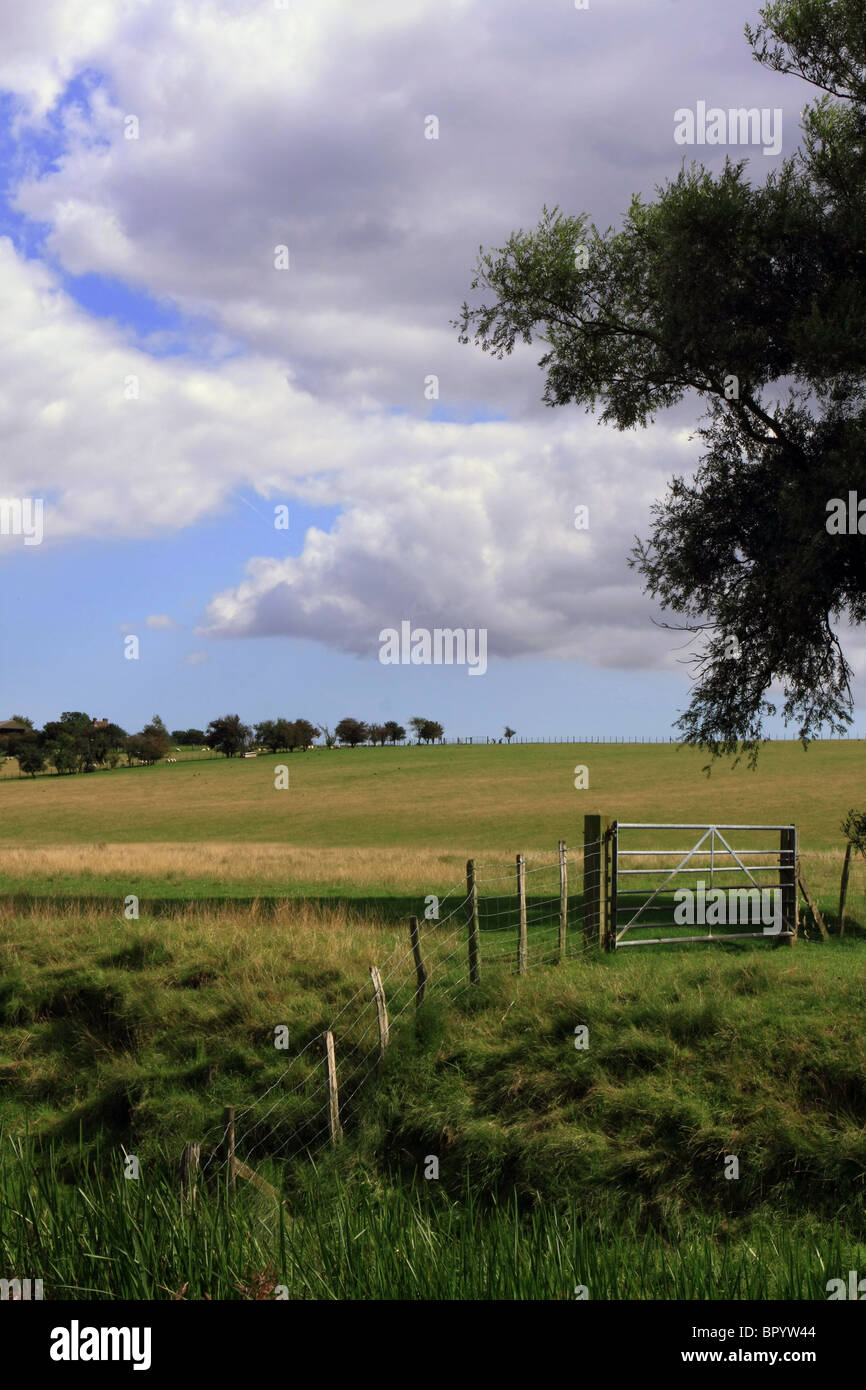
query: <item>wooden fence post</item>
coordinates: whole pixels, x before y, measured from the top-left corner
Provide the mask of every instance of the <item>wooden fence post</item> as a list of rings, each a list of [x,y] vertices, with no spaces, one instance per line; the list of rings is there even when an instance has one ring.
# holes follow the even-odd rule
[[[791,934],[792,945],[798,929],[797,857],[797,834],[795,825],[781,829],[780,836],[780,848],[782,911],[783,931]]]
[[[224,1134],[222,1146],[223,1157],[228,1169],[229,1188],[233,1191],[236,1185],[235,1162],[235,1108],[227,1105],[224,1109]]]
[[[559,954],[560,960],[564,960],[566,956],[566,943],[568,902],[567,879],[567,850],[565,840],[559,840],[560,899],[559,932]]]
[[[584,815],[583,913],[583,927],[584,947],[600,944],[603,934],[602,818],[599,814]]]
[[[327,1071],[329,1106],[329,1127],[331,1144],[335,1145],[342,1139],[343,1135],[339,1115],[339,1104],[335,1057],[334,1037],[332,1031],[328,1030],[324,1034]]]
[[[420,1007],[423,1001],[428,974],[422,957],[417,917],[413,916],[410,919],[410,936],[416,971],[416,1009]]]
[[[519,975],[525,975],[527,967],[527,926],[525,880],[525,863],[523,854],[518,854],[516,858],[519,919],[518,936],[517,967]]]
[[[798,883],[809,908],[824,940],[829,940],[829,934],[820,911],[808,888],[802,873],[802,868],[798,864]]]
[[[852,847],[850,839],[846,844],[842,873],[840,889],[839,920],[839,936],[844,937],[844,928],[845,908],[848,888],[850,865]]]
[[[196,1178],[200,1162],[200,1143],[192,1140],[185,1145],[181,1160],[181,1201],[191,1206],[196,1202],[197,1188]]]
[[[475,861],[471,859],[467,861],[467,911],[470,983],[475,984],[480,983],[478,898],[475,865]]]
[[[370,971],[377,1009],[380,1055],[380,1061],[384,1059],[389,1040],[389,1025],[385,995],[379,970],[376,966],[371,966]]]

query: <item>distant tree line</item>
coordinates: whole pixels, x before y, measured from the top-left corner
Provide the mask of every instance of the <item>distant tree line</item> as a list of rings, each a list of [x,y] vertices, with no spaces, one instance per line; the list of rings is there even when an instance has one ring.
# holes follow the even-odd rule
[[[352,747],[368,742],[373,745],[398,744],[407,738],[406,728],[393,720],[382,723],[370,723],[347,717],[339,721],[333,732],[323,730],[327,747],[334,746],[337,742]],[[409,724],[418,743],[430,743],[442,738],[444,733],[442,725],[436,721],[420,717],[410,719]]]
[[[153,764],[167,754],[171,746],[171,738],[161,718],[156,715],[139,733],[131,734],[113,722],[96,720],[82,711],[66,711],[56,720],[47,722],[40,731],[27,716],[14,716],[12,721],[23,726],[21,730],[0,735],[0,758],[15,757],[20,771],[33,776],[51,767],[60,775],[91,772],[99,768],[115,768],[124,758],[129,766],[139,763]]]
[[[395,720],[369,723],[349,717],[341,719],[332,731],[327,725],[316,726],[306,718],[291,720],[284,718],[266,719],[250,727],[235,713],[212,719],[205,730],[194,728],[169,730],[158,714],[137,733],[130,733],[111,721],[97,720],[82,711],[65,712],[40,730],[28,716],[14,716],[10,722],[22,725],[20,730],[0,732],[0,767],[7,756],[17,759],[20,772],[33,776],[52,768],[60,775],[92,772],[99,768],[116,768],[124,759],[127,766],[151,765],[165,758],[174,746],[199,746],[232,758],[256,747],[272,753],[306,751],[322,736],[326,747],[393,744],[404,742],[408,731]],[[417,743],[431,743],[444,738],[443,726],[436,721],[416,716],[408,722]]]

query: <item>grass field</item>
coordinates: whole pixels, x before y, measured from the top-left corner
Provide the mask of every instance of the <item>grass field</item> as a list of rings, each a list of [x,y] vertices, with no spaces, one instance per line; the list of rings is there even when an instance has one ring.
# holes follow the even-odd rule
[[[55,1298],[72,1286],[89,1296],[169,1297],[186,1283],[188,1296],[245,1297],[268,1271],[296,1297],[569,1297],[572,1284],[590,1284],[592,1297],[820,1297],[827,1278],[865,1262],[866,1052],[861,1025],[866,988],[861,942],[803,943],[794,951],[735,947],[609,958],[596,954],[515,977],[511,960],[492,966],[483,941],[484,982],[467,990],[464,952],[424,945],[433,976],[428,1001],[415,1017],[410,960],[385,975],[394,1035],[385,1066],[378,1065],[369,996],[356,1000],[368,966],[401,945],[395,928],[289,904],[277,913],[229,905],[124,926],[107,913],[36,913],[2,919],[0,1261],[10,1272],[36,1266]],[[281,1204],[246,1187],[227,1210],[217,1149],[225,1103],[238,1107],[238,1154],[285,1193]],[[334,1018],[346,1140],[333,1156],[326,1145],[324,1077],[316,1039]],[[175,1217],[181,1145],[200,1137],[207,1168],[196,1220]],[[119,1177],[130,1152],[142,1163],[143,1188]],[[290,1030],[291,1057],[273,1048],[276,1022]],[[441,1164],[437,1184],[421,1178],[429,1154]],[[724,1178],[729,1154],[742,1165],[737,1182]],[[589,1028],[587,1049],[573,1046],[578,1023]],[[30,1155],[23,1171],[12,1141]]]
[[[375,898],[441,891],[461,879],[467,857],[511,859],[517,851],[552,851],[560,838],[580,846],[584,812],[598,811],[621,820],[798,823],[802,856],[822,894],[837,883],[841,816],[860,800],[866,779],[866,742],[844,741],[810,746],[777,743],[764,749],[758,771],[721,764],[706,778],[702,754],[668,745],[550,745],[372,748],[122,769],[74,777],[49,777],[0,784],[0,892],[115,896],[133,892],[152,898],[254,897],[258,894],[341,898]],[[574,767],[580,762],[589,766],[589,790],[574,790]],[[289,789],[274,789],[274,768],[281,763],[289,767]]]
[[[799,823],[806,848],[817,850],[839,845],[839,816],[861,798],[866,778],[866,742],[838,741],[812,745],[806,752],[791,742],[767,746],[756,771],[720,764],[708,780],[701,770],[707,758],[696,750],[667,745],[564,745],[424,746],[323,750],[244,760],[217,759],[2,783],[0,790],[1,843],[33,845],[218,841],[281,843],[313,848],[438,849],[462,854],[551,848],[561,836],[575,838],[585,812],[599,811],[622,820]],[[575,791],[573,768],[580,763],[589,768],[589,790]],[[289,790],[274,790],[274,765],[289,767]]]
[[[792,951],[758,943],[585,953],[579,932],[580,854],[573,856],[576,927],[565,962],[553,965],[555,938],[539,908],[556,896],[556,871],[532,860],[528,976],[516,977],[513,902],[487,899],[481,934],[482,985],[468,987],[463,915],[424,925],[429,995],[417,1015],[405,916],[422,911],[423,894],[460,886],[467,856],[477,855],[487,873],[512,872],[514,851],[551,852],[561,835],[579,847],[583,813],[594,809],[624,819],[797,822],[811,883],[832,923],[841,859],[840,816],[862,799],[866,746],[768,747],[757,774],[720,766],[707,781],[700,756],[661,745],[368,749],[3,782],[0,800],[0,1276],[42,1274],[48,1297],[175,1297],[271,1297],[276,1283],[296,1297],[572,1297],[574,1285],[588,1284],[591,1297],[822,1297],[826,1279],[866,1264],[866,1042],[866,874],[855,863],[847,939],[803,940]],[[228,1202],[217,1149],[225,1104],[238,1108],[238,1154],[283,1193],[280,1203],[246,1185]],[[346,1141],[328,1152],[321,1034],[334,1026]],[[206,1170],[196,1211],[178,1211],[176,1161],[188,1139],[201,1140]],[[392,1024],[391,1049],[380,1064],[368,967],[382,967]],[[141,1185],[121,1179],[125,1153],[141,1159]],[[591,791],[573,789],[575,763],[588,763]],[[290,766],[290,790],[273,789],[276,762]],[[140,919],[124,919],[122,897],[140,895]],[[440,1161],[438,1182],[421,1176],[428,1155]],[[740,1178],[725,1180],[727,1155],[739,1157]],[[276,1026],[288,1029],[289,1050],[274,1048]],[[576,1026],[589,1028],[587,1049],[574,1047]]]

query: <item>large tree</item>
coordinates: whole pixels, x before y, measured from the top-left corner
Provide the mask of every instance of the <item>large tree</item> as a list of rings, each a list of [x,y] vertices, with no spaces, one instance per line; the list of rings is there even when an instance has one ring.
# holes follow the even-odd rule
[[[137,761],[152,764],[159,761],[166,756],[171,746],[171,740],[167,729],[160,716],[156,715],[138,733],[126,738],[125,747],[128,764]],[[101,760],[105,760],[109,750],[116,742],[117,731],[117,726],[110,725],[102,732],[107,736],[106,741],[109,747]]]
[[[94,728],[89,736],[90,744],[95,762],[103,765],[107,763],[112,767],[116,765],[126,747],[128,735],[122,727],[110,721],[107,725]],[[162,741],[158,740],[164,751],[168,751],[163,746]]]
[[[230,714],[211,721],[206,731],[205,742],[211,748],[222,753],[229,758],[242,753],[252,734],[251,728],[241,722],[239,714]]]
[[[35,739],[30,744],[20,746],[17,753],[17,759],[20,772],[34,777],[39,772],[43,771],[45,763],[45,751]]]
[[[306,718],[300,718],[294,721],[294,731],[298,746],[305,751],[313,745],[315,739],[321,731]]]
[[[163,753],[167,753],[171,745],[171,737],[164,722],[159,715],[155,715],[149,723],[145,725],[141,732],[143,736],[150,739],[161,746]]]
[[[338,722],[335,729],[335,733],[340,742],[353,748],[364,742],[368,736],[368,726],[363,722],[351,717],[345,717]]]
[[[516,231],[503,248],[481,252],[472,288],[492,293],[493,300],[461,310],[459,337],[501,358],[518,343],[544,342],[545,400],[550,406],[578,403],[621,430],[650,424],[656,413],[694,392],[705,404],[702,456],[693,479],[676,477],[655,509],[652,530],[630,556],[648,590],[686,629],[698,634],[693,697],[678,723],[685,739],[719,753],[748,749],[754,759],[776,703],[768,697],[774,684],[782,690],[781,712],[805,740],[825,730],[844,732],[852,710],[851,671],[839,640],[839,623],[866,620],[865,514],[841,535],[832,529],[833,499],[845,499],[863,480],[866,409],[866,0],[781,0],[762,9],[760,25],[745,32],[757,61],[778,71],[798,74],[823,94],[804,110],[802,147],[759,185],[748,180],[746,161],[728,162],[717,175],[692,164],[647,202],[635,196],[620,230],[599,231],[587,217],[546,210],[535,232]]]
[[[126,742],[126,748],[127,760],[130,766],[136,761],[151,765],[161,760],[165,755],[164,749],[160,740],[152,735],[143,732],[129,736]]]
[[[48,757],[58,773],[72,773],[92,770],[96,763],[98,750],[94,748],[95,731],[92,718],[82,711],[64,711],[58,721],[47,721],[42,732],[42,743]]]
[[[295,725],[287,719],[282,717],[272,720],[265,720],[255,726],[255,737],[258,743],[264,746],[269,752],[276,753],[282,751],[292,751],[297,744],[297,731]]]

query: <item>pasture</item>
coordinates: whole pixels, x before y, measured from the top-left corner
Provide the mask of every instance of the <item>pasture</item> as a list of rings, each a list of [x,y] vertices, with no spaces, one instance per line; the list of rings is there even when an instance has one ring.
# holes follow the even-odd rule
[[[229,761],[219,759],[0,784],[0,1264],[11,1273],[37,1241],[48,1296],[170,1297],[189,1280],[188,1297],[264,1297],[280,1281],[297,1297],[564,1297],[589,1278],[593,1297],[819,1297],[829,1275],[865,1264],[866,1062],[861,1022],[866,999],[866,873],[855,861],[846,939],[802,939],[792,952],[753,942],[600,955],[576,940],[562,964],[542,961],[541,936],[530,927],[530,973],[515,976],[511,918],[481,917],[482,984],[467,988],[463,916],[426,927],[429,995],[416,1015],[406,921],[427,895],[461,885],[467,857],[512,870],[514,852],[550,853],[560,836],[580,847],[583,813],[596,810],[628,820],[796,821],[810,883],[832,927],[842,853],[839,819],[863,798],[866,744],[770,745],[755,772],[720,764],[707,780],[700,754],[663,745],[368,748]],[[191,1138],[215,1155],[224,1104],[238,1107],[238,1154],[283,1193],[281,1204],[242,1183],[233,1200],[206,1175],[197,1211],[174,1218],[179,1150]],[[323,1124],[321,1034],[335,1027],[345,1141],[330,1152]],[[387,1059],[377,1062],[369,966],[382,966],[393,1030]],[[141,1158],[143,1186],[117,1180],[126,1153]],[[33,1229],[15,1217],[26,1191],[41,1210]],[[424,1182],[421,1167],[431,1153],[441,1162],[438,1182]],[[743,1161],[738,1182],[723,1179],[727,1154]],[[575,764],[589,766],[590,790],[574,790]],[[140,919],[124,919],[123,897],[140,897]],[[274,1049],[275,1025],[287,1026],[291,1052]],[[289,790],[273,787],[278,762],[290,768]],[[590,1030],[585,1053],[573,1045],[577,1024]],[[124,1254],[132,1239],[142,1254],[133,1267]]]
[[[508,859],[518,851],[552,851],[560,837],[579,846],[584,813],[598,811],[624,820],[798,823],[804,859],[841,852],[839,821],[849,806],[859,805],[866,782],[866,741],[838,741],[811,745],[806,752],[795,742],[768,745],[756,771],[721,763],[706,777],[704,754],[671,745],[558,745],[424,746],[344,749],[230,760],[216,759],[0,783],[0,891],[127,892],[133,875],[147,893],[185,897],[268,894],[365,896],[371,892],[436,891],[461,877],[468,857]],[[575,765],[589,767],[589,790],[574,790]],[[289,789],[274,789],[274,768],[289,767]]]

